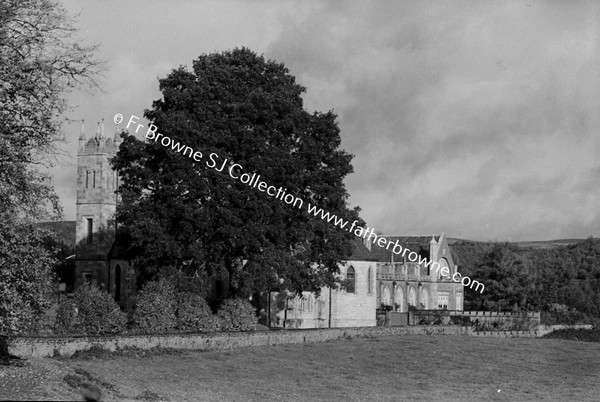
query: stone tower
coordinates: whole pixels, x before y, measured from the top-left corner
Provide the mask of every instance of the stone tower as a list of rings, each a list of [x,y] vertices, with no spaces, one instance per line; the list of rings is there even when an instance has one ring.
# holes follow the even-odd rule
[[[94,283],[110,292],[111,278],[109,266],[109,254],[115,239],[115,216],[117,201],[115,191],[118,185],[118,177],[116,173],[111,167],[109,159],[115,156],[118,150],[120,138],[116,131],[113,138],[107,138],[104,133],[104,120],[97,125],[96,134],[88,139],[86,135],[83,120],[79,139],[77,181],[76,226],[76,263],[75,276],[76,284],[83,280]]]

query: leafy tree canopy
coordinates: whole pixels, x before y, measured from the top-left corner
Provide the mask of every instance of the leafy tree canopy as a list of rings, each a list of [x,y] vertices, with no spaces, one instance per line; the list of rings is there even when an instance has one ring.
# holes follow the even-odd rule
[[[68,110],[65,94],[78,84],[94,85],[93,76],[102,65],[93,59],[94,47],[82,47],[73,35],[75,30],[64,9],[55,0],[1,0],[0,5],[0,335],[10,335],[29,330],[31,325],[36,323],[48,303],[52,277],[51,267],[56,263],[51,245],[47,250],[50,232],[32,223],[43,219],[58,218],[61,213],[57,197],[47,175],[38,171],[37,166],[51,161],[51,157],[57,152],[56,143],[61,140],[61,115]]]
[[[485,284],[485,291],[480,293],[465,287],[465,309],[480,310],[536,310],[556,317],[549,317],[551,322],[580,317],[584,315],[591,317],[600,317],[600,239],[589,238],[582,243],[545,249],[522,248],[513,244],[475,243],[463,242],[452,246],[452,251],[462,273]],[[564,311],[569,311],[572,317],[566,317]]]
[[[203,153],[203,159],[199,162],[152,141],[140,141],[132,136],[126,137],[113,163],[123,179],[119,191],[123,199],[116,216],[122,230],[119,236],[130,245],[143,279],[151,278],[161,267],[169,265],[215,277],[225,272],[229,274],[231,291],[239,294],[270,286],[279,286],[281,279],[296,290],[314,290],[325,284],[335,284],[339,262],[351,254],[353,234],[307,214],[307,202],[353,222],[358,216],[359,208],[351,209],[347,206],[348,194],[342,180],[352,172],[351,155],[340,149],[341,139],[335,113],[308,112],[303,107],[302,94],[305,90],[283,64],[264,58],[245,48],[201,56],[193,62],[192,70],[180,66],[158,82],[164,98],[155,101],[145,115],[163,135]],[[231,163],[241,164],[244,172],[260,174],[263,181],[303,200],[303,208],[295,207],[232,178],[227,170]],[[218,170],[227,159],[224,171]],[[212,152],[216,166],[209,159]]]
[[[57,198],[47,176],[32,168],[36,165],[50,161],[48,157],[57,153],[56,143],[61,140],[61,116],[69,109],[64,95],[78,84],[95,85],[93,78],[102,64],[93,59],[94,47],[83,47],[77,39],[73,37],[75,30],[65,10],[58,2],[50,0],[2,0],[0,4],[0,209],[13,211],[21,217],[46,218],[60,212]]]

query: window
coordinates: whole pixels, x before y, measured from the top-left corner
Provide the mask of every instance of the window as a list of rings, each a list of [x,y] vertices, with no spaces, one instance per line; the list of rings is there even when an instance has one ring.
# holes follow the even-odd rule
[[[373,268],[369,267],[368,274],[368,279],[367,288],[368,294],[371,294],[372,292],[372,269]]]
[[[90,272],[84,272],[82,275],[85,283],[89,285],[93,284],[92,283],[92,273]]]
[[[394,301],[394,303],[396,307],[396,311],[403,312],[404,310],[404,295],[401,287],[397,286],[395,290]]]
[[[391,304],[391,295],[388,286],[385,286],[383,289],[381,300],[381,304],[384,306],[390,306]]]
[[[447,294],[445,295],[438,295],[438,309],[448,309],[448,296]]]
[[[411,306],[416,307],[417,303],[417,299],[415,289],[411,286],[408,291],[408,304]]]
[[[429,307],[429,296],[428,292],[425,288],[421,288],[421,298],[420,302],[424,309],[428,309]]]
[[[96,186],[96,172],[94,169],[93,174],[93,188],[97,187]]]
[[[92,244],[93,240],[93,219],[91,218],[87,218],[87,244]]]
[[[445,278],[449,279],[452,273],[447,260],[444,258],[443,258],[439,260],[440,269],[438,272],[438,280],[447,279]],[[447,277],[443,276],[442,273],[443,268],[447,268],[449,272],[449,276]]]
[[[346,291],[349,293],[355,293],[355,281],[356,283],[355,276],[355,272],[354,267],[350,266],[347,271],[346,276],[347,286]]]
[[[86,180],[85,187],[88,188],[89,188],[89,171],[86,171]]]

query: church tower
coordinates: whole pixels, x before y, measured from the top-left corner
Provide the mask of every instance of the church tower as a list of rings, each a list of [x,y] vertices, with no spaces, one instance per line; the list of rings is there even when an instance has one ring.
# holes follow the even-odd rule
[[[111,292],[111,277],[109,267],[109,254],[114,242],[116,229],[115,218],[117,199],[115,192],[118,186],[118,177],[116,173],[111,167],[109,159],[116,155],[119,147],[120,138],[116,131],[113,138],[107,138],[104,133],[104,119],[97,126],[95,135],[88,140],[83,122],[79,139],[77,181],[76,226],[76,260],[75,279],[77,284],[83,280],[93,283],[106,290]]]

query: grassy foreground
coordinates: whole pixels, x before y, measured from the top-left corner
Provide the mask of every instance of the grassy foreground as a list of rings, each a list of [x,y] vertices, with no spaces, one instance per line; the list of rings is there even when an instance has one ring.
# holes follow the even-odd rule
[[[22,367],[0,367],[0,399],[62,399],[81,400],[80,384],[92,383],[102,389],[103,400],[317,400],[407,400],[460,401],[597,400],[600,393],[600,343],[578,342],[554,339],[485,338],[449,336],[404,335],[309,344],[249,348],[223,352],[158,352],[142,354],[134,351],[115,356],[85,357],[64,360],[50,359],[30,360]]]

